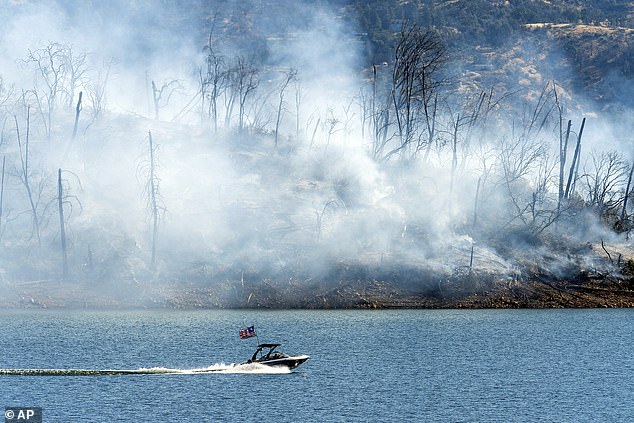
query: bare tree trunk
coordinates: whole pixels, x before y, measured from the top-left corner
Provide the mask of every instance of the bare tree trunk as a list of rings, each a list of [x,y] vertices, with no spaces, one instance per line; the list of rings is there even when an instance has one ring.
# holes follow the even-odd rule
[[[295,109],[296,107],[295,113],[296,115],[295,122],[296,142],[299,142],[300,138],[300,119],[301,91],[301,86],[298,85],[300,84],[296,84],[295,87]]]
[[[469,270],[469,274],[471,274],[472,270],[473,261],[474,255],[475,242],[473,239],[476,226],[477,222],[477,213],[479,197],[480,188],[481,182],[481,178],[479,178],[477,184],[476,193],[474,203],[473,219],[472,228],[472,243],[470,257]]]
[[[284,87],[280,93],[278,106],[277,113],[275,128],[275,133],[274,142],[275,148],[277,151],[278,146],[279,136],[279,129],[281,118],[283,103],[283,93]]]
[[[450,194],[452,194],[453,190],[455,176],[457,165],[457,152],[458,134],[460,122],[460,116],[458,115],[453,129],[452,144],[452,162],[451,171],[450,190]]]
[[[426,148],[423,162],[427,163],[430,152],[435,139],[436,131],[436,117],[438,106],[437,104],[438,100],[438,96],[437,92],[434,96],[432,112],[431,117],[429,114],[428,105],[426,101],[425,106],[425,114],[428,131],[428,143]]]
[[[149,190],[152,219],[152,245],[151,266],[153,270],[155,269],[156,257],[156,249],[158,233],[158,220],[159,216],[157,198],[157,183],[155,173],[155,163],[153,139],[152,138],[151,131],[148,131],[150,155],[149,172]]]
[[[279,101],[278,105],[276,122],[275,129],[275,148],[277,149],[278,145],[279,135],[279,128],[281,120],[285,92],[290,82],[296,78],[297,71],[293,69],[289,69],[288,73],[285,73],[285,77],[280,86]]]
[[[42,48],[34,51],[29,50],[29,55],[26,61],[33,64],[36,72],[36,78],[46,86],[41,94],[35,88],[33,91],[39,112],[44,120],[47,139],[50,140],[52,133],[52,121],[57,103],[58,96],[63,93],[63,84],[67,77],[71,77],[71,80],[76,81],[69,73],[68,64],[74,69],[76,79],[83,73],[81,61],[73,61],[72,56],[68,54],[70,50],[67,46],[54,42]]]
[[[159,115],[159,91],[154,81],[151,81],[152,90],[153,98],[154,114],[155,114],[154,118],[158,121]]]
[[[584,117],[582,121],[581,127],[578,136],[575,150],[572,163],[570,169],[569,177],[564,195],[564,198],[568,199],[571,192],[571,188],[575,185],[573,183],[577,173],[581,142],[584,126],[585,126],[586,118]],[[574,191],[573,187],[572,191]]]
[[[581,152],[581,141],[579,138],[578,146],[579,144],[579,151],[577,159],[575,165],[574,178],[572,179],[572,183],[570,191],[570,193],[574,193],[576,188],[576,183],[578,179],[578,176],[579,168],[581,160],[580,156]],[[583,133],[583,128],[585,124],[585,117],[582,122],[582,126],[578,137],[581,138],[581,134]]]
[[[404,151],[409,153],[412,158],[419,150],[424,130],[428,131],[427,136],[431,136],[434,131],[430,128],[434,123],[436,110],[430,110],[434,117],[430,116],[429,106],[432,100],[436,106],[436,94],[441,82],[436,73],[447,60],[446,48],[439,37],[433,31],[423,31],[417,24],[405,22],[401,29],[395,49],[390,82],[391,86],[390,94],[393,105],[400,145],[390,151],[385,157]],[[412,146],[412,142],[418,139],[418,145]],[[432,139],[426,141],[432,143]]]
[[[565,170],[565,166],[567,154],[567,148],[570,134],[571,130],[572,121],[568,120],[566,132],[565,137],[562,137],[563,134],[560,134],[560,152],[559,175],[559,181],[558,204],[557,209],[560,210],[561,202],[564,196],[564,188]]]
[[[208,96],[209,102],[207,114],[212,120],[212,126],[215,134],[218,130],[218,100],[227,82],[227,69],[225,69],[224,58],[215,51],[214,40],[215,20],[217,15],[214,15],[208,38],[208,42],[206,47],[207,53],[205,60],[206,71],[203,73],[201,70],[201,89],[203,112],[205,107],[205,97]]]
[[[24,147],[24,152],[22,145],[17,117],[14,115],[19,152],[21,164],[21,169],[20,173],[21,179],[27,193],[32,215],[33,227],[38,243],[41,246],[40,225],[37,210],[37,208],[31,188],[29,177],[29,143],[30,121],[30,107],[27,106],[27,118],[26,137]]]
[[[237,95],[236,91],[230,87],[228,95],[225,91],[225,100],[224,98],[225,106],[225,119],[224,125],[226,129],[230,129],[231,125],[231,121],[233,113],[236,95]]]
[[[624,197],[623,201],[623,205],[620,218],[621,222],[625,221],[627,203],[630,191],[631,183],[634,171],[634,163],[630,166],[630,170],[627,183]],[[1,199],[0,201],[0,218],[1,216]],[[4,164],[3,167],[4,169]]]
[[[323,218],[329,206],[337,206],[337,201],[335,200],[329,200],[329,201],[325,203],[323,208],[321,212],[314,212],[316,213],[317,221],[317,228],[316,241],[319,242],[321,237],[322,229]]]
[[[3,156],[2,167],[2,173],[0,183],[0,238],[1,240],[3,230],[2,227],[3,210],[4,198],[5,172],[6,156],[7,155]]]
[[[244,58],[238,58],[238,84],[239,116],[238,128],[241,133],[245,127],[246,109],[246,103],[249,96],[257,87],[259,83],[258,78],[258,73],[252,64],[246,62]]]
[[[68,263],[67,248],[65,226],[64,214],[63,205],[63,193],[62,180],[61,176],[62,172],[61,167],[58,171],[58,204],[60,227],[60,235],[62,252],[63,260],[63,279],[68,279]]]
[[[84,92],[80,91],[78,101],[76,107],[76,112],[73,131],[72,139],[74,140],[76,137],[78,126],[78,124],[80,113],[82,109],[82,97],[83,93]]]
[[[319,123],[320,125],[320,119],[322,118],[318,118],[317,122],[313,131],[310,143],[310,144],[311,149],[315,140],[316,134],[316,133],[318,129]]]

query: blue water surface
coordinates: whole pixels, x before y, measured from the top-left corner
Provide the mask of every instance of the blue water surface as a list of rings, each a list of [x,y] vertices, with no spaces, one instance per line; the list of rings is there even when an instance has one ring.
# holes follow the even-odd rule
[[[634,341],[632,337],[633,310],[459,310],[331,311],[52,311],[0,311],[0,369],[34,368],[45,369],[115,369],[166,368],[187,370],[240,362],[249,358],[257,342],[282,342],[285,352],[311,355],[311,359],[290,374],[239,373],[155,374],[108,376],[0,376],[0,406],[42,406],[44,422],[145,422],[149,421],[226,422],[240,421],[315,422],[384,422],[417,421],[444,422],[555,422],[631,421],[634,411]],[[258,339],[239,340],[238,329],[254,324],[258,333]]]

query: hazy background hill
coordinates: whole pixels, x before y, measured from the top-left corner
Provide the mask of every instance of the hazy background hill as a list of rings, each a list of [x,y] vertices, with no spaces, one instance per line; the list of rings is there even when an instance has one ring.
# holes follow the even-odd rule
[[[271,56],[274,43],[292,38],[316,17],[314,10],[328,10],[346,33],[356,38],[358,68],[391,61],[398,33],[404,21],[415,22],[425,29],[437,31],[447,45],[458,72],[454,77],[461,78],[465,72],[476,72],[479,77],[478,81],[484,88],[507,77],[507,89],[512,90],[517,81],[504,72],[486,72],[499,70],[519,56],[533,56],[538,51],[543,57],[543,67],[560,68],[570,72],[569,81],[580,94],[586,94],[605,105],[614,102],[628,102],[630,97],[613,90],[615,78],[632,78],[634,13],[633,2],[614,0],[551,0],[529,0],[520,2],[497,0],[394,0],[380,1],[324,0],[313,2],[309,9],[301,2],[286,1],[250,0],[242,2],[227,0],[192,0],[184,9],[179,1],[163,0],[159,2],[110,2],[106,5],[99,2],[65,2],[63,6],[71,22],[84,19],[83,14],[90,10],[115,21],[117,10],[125,11],[128,23],[139,23],[137,30],[131,31],[137,42],[122,56],[130,60],[140,60],[139,54],[157,51],[156,39],[161,38],[161,49],[180,48],[184,33],[196,46],[204,45],[212,28],[215,36],[230,40],[237,55],[243,53],[255,60],[269,64],[279,59]],[[343,45],[354,41],[342,38],[337,41]],[[315,30],[327,32],[325,27],[318,23]],[[175,36],[162,38],[167,32]]]
[[[333,2],[341,7],[342,15],[353,25],[358,25],[359,36],[368,43],[364,56],[366,65],[391,61],[394,38],[404,20],[417,22],[422,27],[440,32],[453,57],[459,59],[462,72],[475,72],[479,84],[486,86],[502,81],[510,91],[518,82],[512,74],[496,71],[504,68],[517,57],[543,56],[541,68],[548,68],[554,74],[559,67],[567,73],[568,82],[581,95],[587,95],[607,108],[615,102],[631,105],[631,92],[625,93],[619,90],[623,86],[621,78],[631,79],[633,75],[634,51],[634,2],[614,0],[578,0],[574,1],[558,0],[548,1],[540,0],[514,1],[480,0],[469,1],[451,0],[443,1],[433,0],[389,1],[361,1]],[[554,75],[543,75],[550,79]]]

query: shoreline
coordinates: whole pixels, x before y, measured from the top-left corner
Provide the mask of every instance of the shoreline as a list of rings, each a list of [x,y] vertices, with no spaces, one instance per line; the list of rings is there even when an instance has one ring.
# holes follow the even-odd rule
[[[581,281],[546,280],[536,277],[526,282],[492,281],[469,280],[456,283],[440,283],[419,287],[403,286],[399,283],[382,281],[340,281],[329,285],[315,284],[307,286],[291,282],[278,284],[267,281],[252,285],[226,282],[208,286],[172,282],[127,284],[123,286],[108,284],[99,286],[69,281],[39,281],[0,285],[0,293],[4,299],[0,301],[0,310],[21,309],[216,309],[304,309],[312,310],[345,309],[535,309],[558,308],[634,308],[634,279],[591,278]]]

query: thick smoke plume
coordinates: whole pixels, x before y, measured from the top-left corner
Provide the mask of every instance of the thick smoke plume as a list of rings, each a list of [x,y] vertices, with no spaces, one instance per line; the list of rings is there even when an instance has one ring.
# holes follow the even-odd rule
[[[177,2],[57,2],[17,1],[0,5],[3,30],[0,99],[3,168],[0,277],[7,292],[16,282],[65,279],[122,288],[159,281],[208,284],[230,281],[331,283],[341,278],[397,278],[419,287],[467,274],[492,275],[520,282],[528,271],[566,277],[585,269],[613,271],[610,261],[593,259],[590,244],[622,242],[629,229],[630,205],[624,207],[631,158],[620,128],[564,85],[552,64],[520,53],[507,64],[520,89],[506,92],[469,74],[448,55],[433,76],[438,83],[413,100],[414,113],[398,104],[393,63],[365,64],[361,55],[367,45],[351,20],[335,7],[298,2],[193,2],[189,11]],[[562,199],[559,190],[572,173],[571,186]],[[578,137],[582,140],[576,166],[571,167]],[[66,242],[66,267],[62,266],[62,242]],[[587,118],[583,135],[580,128],[583,116]]]

